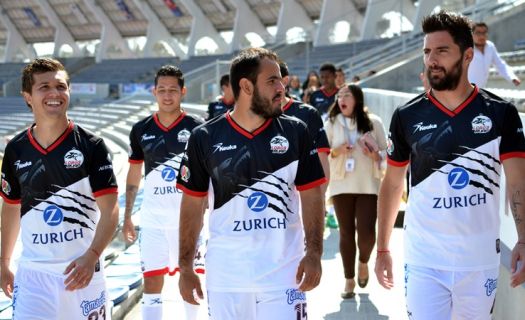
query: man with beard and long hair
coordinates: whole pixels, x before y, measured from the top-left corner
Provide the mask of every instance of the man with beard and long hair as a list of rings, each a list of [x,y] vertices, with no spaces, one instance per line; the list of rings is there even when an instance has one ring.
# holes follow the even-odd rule
[[[388,289],[393,288],[392,259],[389,250],[389,240],[398,210],[405,175],[409,164],[411,175],[411,189],[405,216],[405,291],[407,310],[410,319],[489,319],[495,296],[500,263],[499,216],[500,175],[503,167],[506,177],[506,188],[519,238],[512,251],[510,286],[516,287],[525,281],[525,167],[525,140],[521,122],[516,107],[489,92],[470,84],[467,77],[467,70],[473,58],[473,43],[469,20],[464,16],[441,12],[423,18],[422,28],[425,35],[423,48],[425,71],[431,89],[396,110],[393,115],[389,134],[388,167],[379,193],[377,255],[375,271],[379,284]]]
[[[206,258],[206,281],[210,319],[302,319],[306,317],[306,292],[316,287],[320,282],[323,235],[323,205],[320,185],[326,182],[318,155],[314,148],[305,123],[295,118],[282,115],[281,106],[284,90],[276,54],[263,48],[251,48],[242,51],[233,59],[230,71],[231,84],[236,102],[234,109],[194,129],[189,139],[177,180],[177,187],[183,191],[181,208],[179,265],[181,274],[179,286],[183,300],[196,305],[203,296],[200,280],[192,268],[196,242],[203,222],[202,208],[205,201],[209,199],[209,237]]]

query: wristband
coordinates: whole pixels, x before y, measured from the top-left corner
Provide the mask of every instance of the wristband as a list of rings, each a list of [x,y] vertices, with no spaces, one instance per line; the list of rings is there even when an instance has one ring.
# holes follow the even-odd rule
[[[386,249],[384,250],[377,250],[378,255],[379,254],[382,253],[390,253],[390,250]]]
[[[100,258],[100,253],[96,250],[92,248],[89,248],[89,250],[93,252],[97,257],[98,258]]]

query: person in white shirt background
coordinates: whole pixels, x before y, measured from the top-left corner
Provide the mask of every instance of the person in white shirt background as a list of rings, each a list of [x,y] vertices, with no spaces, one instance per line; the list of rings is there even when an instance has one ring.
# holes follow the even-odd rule
[[[520,80],[504,60],[502,60],[493,42],[488,40],[488,26],[483,22],[477,22],[472,25],[472,31],[474,43],[474,57],[468,69],[468,78],[470,82],[475,84],[481,88],[485,88],[486,86],[489,75],[490,66],[494,64],[499,74],[508,81],[513,83],[515,86],[519,86],[521,82]]]

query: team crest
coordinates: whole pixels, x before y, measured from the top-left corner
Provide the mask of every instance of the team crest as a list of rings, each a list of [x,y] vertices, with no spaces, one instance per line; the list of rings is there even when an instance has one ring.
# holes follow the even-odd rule
[[[82,165],[84,161],[84,157],[82,153],[76,149],[72,149],[65,154],[64,159],[64,164],[67,169],[71,169],[78,168]]]
[[[471,123],[472,125],[472,129],[475,134],[479,134],[486,133],[490,131],[492,127],[492,123],[491,119],[481,114],[480,115],[474,118]]]
[[[392,140],[390,139],[392,138],[388,138],[387,143],[387,151],[388,155],[392,155],[394,151],[394,145]]]
[[[188,182],[190,177],[190,171],[188,167],[184,165],[183,165],[180,170],[181,179],[186,182]]]
[[[282,154],[286,153],[289,148],[289,143],[287,139],[285,137],[281,136],[276,136],[271,139],[270,144],[272,152],[278,154]]]
[[[185,143],[187,142],[190,136],[190,131],[186,130],[188,129],[182,129],[178,134],[177,138],[178,142]]]
[[[8,182],[7,182],[3,177],[1,181],[2,191],[5,193],[3,194],[9,195],[11,191],[11,188]]]

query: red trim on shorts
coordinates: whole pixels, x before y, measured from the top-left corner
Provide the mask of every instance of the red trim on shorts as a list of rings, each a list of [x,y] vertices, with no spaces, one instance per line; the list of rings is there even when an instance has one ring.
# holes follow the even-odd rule
[[[397,167],[403,167],[407,165],[408,165],[409,161],[410,160],[408,160],[401,162],[396,161],[391,159],[392,158],[387,157],[387,164]]]
[[[317,148],[318,153],[325,153],[329,154],[331,151],[331,149],[326,147],[324,148]]]
[[[128,162],[132,164],[141,164],[145,161],[144,160],[140,160],[128,159]]]
[[[507,153],[500,155],[500,160],[503,161],[512,158],[525,158],[525,152],[511,152]]]
[[[185,193],[192,196],[199,197],[203,197],[207,196],[208,192],[209,191],[200,192],[191,190],[184,186],[178,183],[176,184],[176,188],[181,190]]]
[[[326,177],[324,177],[322,178],[304,185],[298,186],[296,186],[297,190],[300,191],[304,191],[321,185],[329,181],[328,180]]]
[[[284,112],[288,110],[291,106],[293,104],[294,100],[290,98],[290,99],[285,106],[282,107],[282,111]]]
[[[43,148],[36,140],[33,135],[31,129],[36,125],[34,124],[29,127],[27,133],[31,144],[41,153],[45,155],[46,155],[61,144],[73,130],[74,126],[73,121],[69,120],[68,126],[67,127],[65,131],[60,135],[58,139],[49,146],[47,148]]]
[[[162,130],[166,132],[167,132],[174,128],[177,124],[181,122],[184,117],[186,116],[186,112],[185,111],[181,111],[183,112],[174,120],[172,124],[169,125],[169,127],[165,127],[160,121],[158,117],[158,112],[155,112],[153,116],[153,118],[158,127]]]
[[[0,192],[0,196],[3,198],[4,202],[5,202],[9,204],[19,204],[21,203],[21,199],[14,200],[7,198],[7,196],[2,192]]]
[[[452,111],[447,108],[442,104],[432,95],[430,89],[427,93],[427,96],[432,103],[449,116],[453,117],[461,112],[477,95],[479,91],[478,87],[476,86],[475,86],[469,97],[463,102],[455,109]]]
[[[169,273],[169,269],[168,267],[164,267],[166,268],[155,270],[147,271],[143,272],[143,277],[149,277],[165,275],[165,274]]]
[[[98,197],[109,194],[118,193],[118,188],[116,187],[110,187],[112,188],[103,189],[93,193],[94,197]]]
[[[249,132],[240,126],[232,119],[229,110],[226,114],[226,118],[232,127],[238,132],[249,139],[253,139],[255,136],[263,131],[269,126],[272,121],[272,119],[271,118],[266,120],[260,127],[253,132],[253,133]]]

